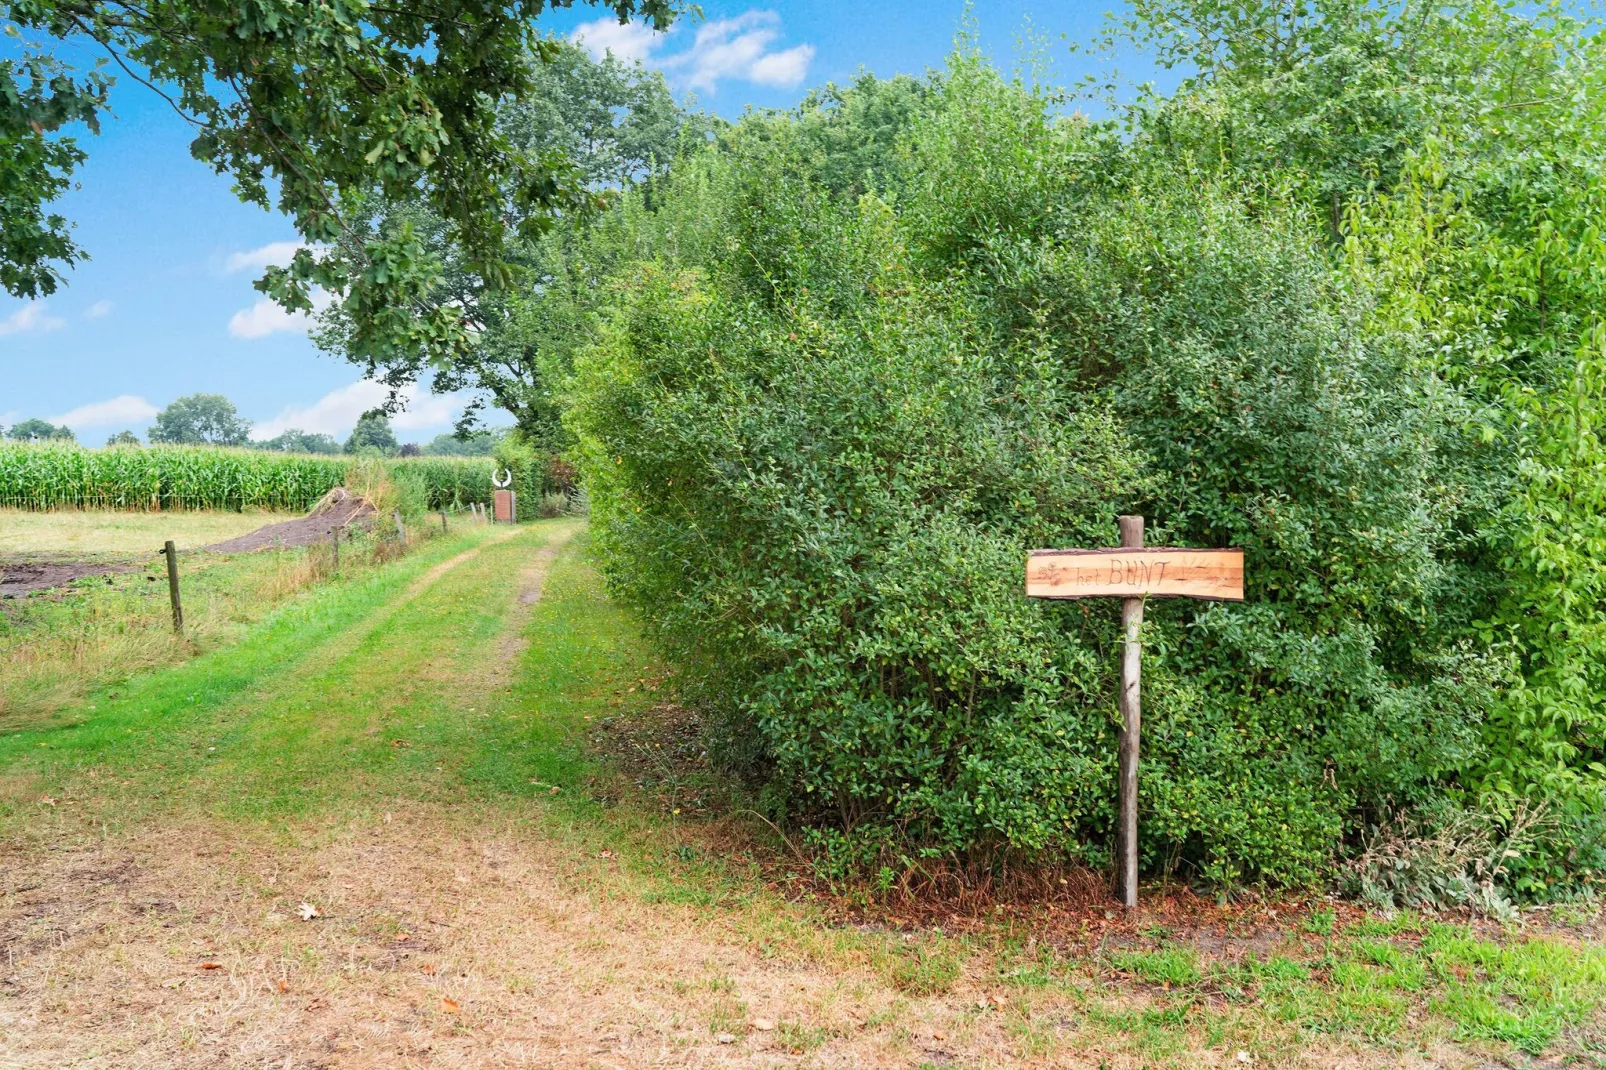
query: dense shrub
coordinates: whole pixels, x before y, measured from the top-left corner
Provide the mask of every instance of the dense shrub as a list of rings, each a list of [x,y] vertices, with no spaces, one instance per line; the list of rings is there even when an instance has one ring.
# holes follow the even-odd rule
[[[1020,595],[1023,553],[1032,546],[1113,544],[1116,513],[1139,510],[1154,519],[1156,542],[1245,548],[1251,596],[1246,604],[1156,603],[1147,622],[1144,849],[1150,865],[1186,862],[1211,880],[1307,881],[1322,872],[1357,806],[1422,797],[1474,752],[1494,670],[1462,646],[1465,578],[1445,555],[1452,488],[1436,459],[1461,402],[1425,368],[1409,332],[1369,332],[1366,296],[1334,274],[1315,223],[1276,195],[1251,199],[1188,169],[1138,165],[1098,131],[1050,116],[1047,102],[964,59],[914,128],[897,197],[832,198],[779,128],[726,152],[723,175],[692,193],[729,242],[688,260],[671,243],[618,286],[615,311],[577,371],[573,411],[606,573],[724,712],[728,750],[765,778],[774,806],[853,833],[836,843],[863,860],[890,850],[1101,857],[1113,810],[1116,609],[1113,603],[1031,603]]]
[[[889,854],[1098,856],[1108,841],[1114,759],[1113,604],[1031,605],[1018,592],[1020,556],[1029,546],[1109,544],[1117,511],[1148,515],[1152,541],[1246,549],[1249,597],[1243,605],[1152,604],[1145,624],[1144,864],[1185,869],[1213,881],[1308,881],[1384,827],[1411,828],[1410,842],[1454,843],[1466,821],[1524,849],[1485,869],[1520,895],[1555,896],[1599,879],[1606,777],[1606,482],[1598,415],[1606,401],[1606,33],[1556,3],[1520,8],[1488,0],[1434,6],[1142,0],[1116,28],[1187,72],[1171,95],[1146,94],[1118,126],[1085,122],[1058,96],[1009,82],[962,47],[947,71],[920,82],[862,80],[813,95],[793,114],[749,114],[644,197],[626,196],[573,255],[589,307],[569,399],[609,581],[641,612],[720,718],[722,748],[845,866],[888,861]]]

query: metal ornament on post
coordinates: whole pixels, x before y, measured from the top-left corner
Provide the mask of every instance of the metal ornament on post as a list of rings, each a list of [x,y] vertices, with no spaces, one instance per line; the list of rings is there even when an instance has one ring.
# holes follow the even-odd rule
[[[500,477],[493,471],[492,482],[496,489],[493,494],[494,508],[494,521],[499,522],[505,521],[511,523],[516,523],[516,493],[510,489],[513,481],[513,474],[510,468],[504,467]]]

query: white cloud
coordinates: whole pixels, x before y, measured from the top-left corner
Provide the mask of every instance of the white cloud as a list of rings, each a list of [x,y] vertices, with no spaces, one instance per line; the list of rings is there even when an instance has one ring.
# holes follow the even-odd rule
[[[0,336],[15,334],[53,331],[65,325],[65,320],[47,314],[45,302],[36,300],[25,303],[10,315],[0,320]]]
[[[85,312],[86,318],[97,319],[105,317],[113,310],[114,306],[113,302],[106,300],[100,300],[91,305]]]
[[[666,69],[684,71],[683,78],[690,88],[713,92],[721,79],[735,78],[788,89],[802,81],[814,52],[811,46],[805,45],[782,52],[770,52],[770,46],[779,36],[780,17],[771,11],[749,11],[733,18],[714,20],[699,27],[690,50],[665,59]]]
[[[610,52],[619,59],[629,61],[647,61],[665,36],[640,23],[620,24],[617,19],[602,18],[579,25],[573,33],[571,38],[582,45],[598,60]]]
[[[231,253],[225,262],[225,269],[229,274],[248,269],[260,270],[270,266],[286,266],[301,248],[306,247],[305,243],[298,241],[281,241],[266,244],[255,249]]]
[[[572,36],[598,57],[608,51],[621,58],[654,63],[689,88],[713,93],[721,80],[737,79],[775,88],[793,88],[805,80],[816,49],[807,43],[782,50],[771,50],[780,35],[780,16],[773,11],[751,10],[731,18],[714,20],[699,26],[689,47],[679,52],[658,56],[660,48],[672,34],[659,34],[636,22],[622,26],[608,18],[582,24]]]
[[[47,418],[51,423],[64,424],[76,431],[87,428],[115,425],[127,426],[148,421],[157,414],[158,409],[143,397],[125,394],[111,399],[79,406],[66,413]]]
[[[341,439],[349,434],[362,414],[381,405],[387,396],[387,388],[371,380],[360,380],[329,393],[310,405],[285,407],[275,418],[256,425],[252,436],[259,440],[272,438],[292,428],[312,433],[326,433]],[[459,395],[437,395],[416,387],[402,391],[406,409],[392,417],[392,426],[397,432],[439,427],[454,420],[465,401]]]
[[[312,317],[304,312],[289,312],[272,300],[265,297],[257,300],[250,308],[236,311],[231,318],[228,325],[230,335],[238,339],[254,340],[280,332],[304,332],[313,325]]]
[[[792,88],[800,84],[806,76],[815,51],[813,45],[803,44],[783,51],[764,55],[752,64],[747,75],[748,79],[758,84],[780,88]]]
[[[314,324],[314,316],[306,312],[289,312],[269,297],[261,297],[249,308],[236,311],[230,319],[228,327],[231,336],[244,340],[254,340],[281,332],[305,332]],[[312,296],[315,311],[323,311],[333,299],[324,291],[315,291]]]

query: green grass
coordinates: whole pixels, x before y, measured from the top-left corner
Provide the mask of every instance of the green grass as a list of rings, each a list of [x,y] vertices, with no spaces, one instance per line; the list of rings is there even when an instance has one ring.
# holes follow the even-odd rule
[[[465,529],[385,567],[326,584],[270,613],[245,641],[213,651],[176,668],[131,680],[80,723],[52,730],[16,732],[0,739],[0,768],[33,781],[46,793],[69,796],[88,771],[120,785],[111,821],[123,821],[144,810],[187,803],[218,816],[258,819],[294,815],[364,797],[380,782],[388,793],[424,796],[440,793],[455,778],[436,774],[471,763],[484,732],[468,718],[482,702],[439,697],[428,681],[441,677],[473,679],[485,645],[497,635],[508,606],[491,595],[532,541],[554,530],[550,524],[497,543],[505,529]],[[476,546],[484,548],[453,582],[431,585],[409,601],[409,586],[434,565]]]
[[[628,688],[655,666],[631,621],[607,600],[578,540],[558,555],[524,633],[531,643],[505,675],[493,675],[490,655],[505,638],[514,606],[505,589],[536,547],[576,524],[559,520],[521,530],[469,529],[435,541],[410,557],[317,587],[266,614],[239,642],[131,682],[70,726],[0,737],[0,832],[19,844],[112,832],[190,814],[287,830],[340,829],[342,819],[418,802],[524,824],[586,859],[599,892],[722,927],[780,966],[866,970],[896,992],[885,1019],[891,1029],[914,1023],[905,1001],[946,1001],[963,1022],[997,1016],[1017,1058],[1047,1058],[1068,1047],[1155,1066],[1198,1066],[1200,1053],[1246,1051],[1265,1064],[1293,1060],[1303,1052],[1356,1049],[1386,1062],[1414,1048],[1451,1043],[1499,1057],[1521,1052],[1584,1057],[1600,1042],[1598,1019],[1606,994],[1606,954],[1598,944],[1559,936],[1500,935],[1407,914],[1342,926],[1331,913],[1317,923],[1291,923],[1279,946],[1242,956],[1204,954],[1177,932],[1153,930],[1151,944],[1085,957],[1003,930],[965,935],[878,932],[843,926],[813,906],[780,900],[754,868],[644,805],[600,802],[593,791],[607,776],[605,760],[587,749],[587,726],[657,700]],[[697,1029],[747,1037],[749,1007],[720,975],[706,982],[719,997]],[[774,1039],[804,1055],[831,1042],[833,1025],[786,1016]],[[478,547],[480,553],[426,586],[428,570]]]
[[[232,555],[182,551],[179,562],[186,626],[183,637],[174,636],[164,563],[154,554],[110,556],[131,569],[109,575],[86,577],[64,587],[0,605],[0,733],[73,721],[105,704],[128,678],[229,646],[249,634],[287,602],[301,598],[333,577],[332,554],[327,545]],[[130,521],[116,531],[139,533],[166,532],[198,538],[227,513],[179,514],[110,514]],[[340,576],[346,585],[371,574],[394,554],[381,540],[363,534],[346,543],[342,551]],[[109,514],[34,514],[60,530],[78,516],[105,517]],[[434,539],[439,528],[425,523],[414,534]],[[247,514],[258,527],[265,514]]]

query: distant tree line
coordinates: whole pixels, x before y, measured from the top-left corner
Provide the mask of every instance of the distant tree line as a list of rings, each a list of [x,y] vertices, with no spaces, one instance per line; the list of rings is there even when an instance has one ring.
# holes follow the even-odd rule
[[[251,421],[241,417],[235,405],[222,394],[199,393],[180,397],[159,412],[146,434],[151,444],[244,447],[281,452],[328,455],[373,452],[388,456],[488,456],[509,429],[479,429],[458,434],[442,433],[425,445],[398,442],[388,415],[379,411],[363,414],[344,444],[328,433],[288,429],[269,439],[251,439]],[[4,436],[17,441],[78,441],[71,428],[35,418],[0,429]],[[106,447],[139,447],[143,443],[133,431],[124,429],[106,438]]]

